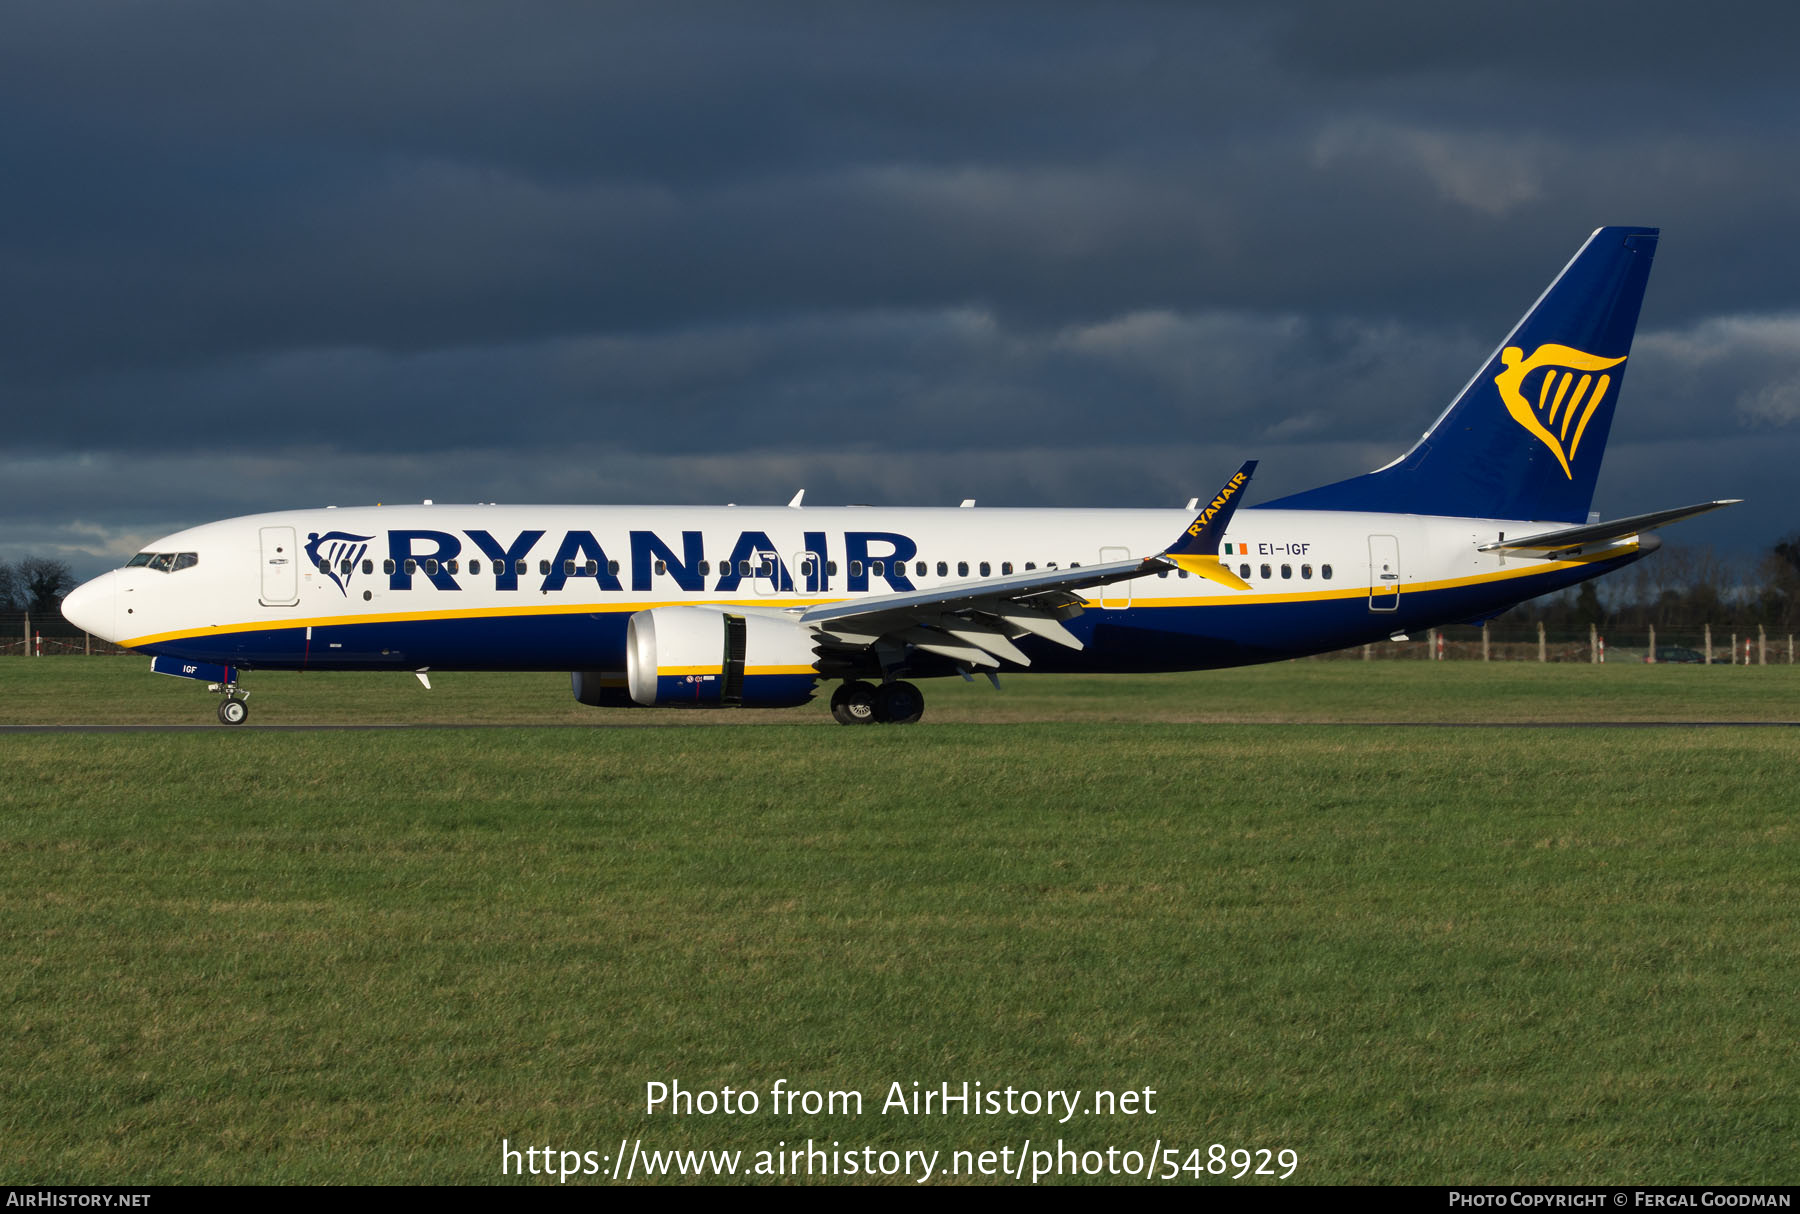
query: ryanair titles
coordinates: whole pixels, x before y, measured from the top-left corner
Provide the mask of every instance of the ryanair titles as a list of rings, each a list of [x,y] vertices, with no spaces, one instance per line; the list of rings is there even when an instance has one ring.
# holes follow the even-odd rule
[[[1249,478],[1246,472],[1240,471],[1232,477],[1209,504],[1196,517],[1187,530],[1188,535],[1198,537],[1204,528],[1230,501]]]
[[[631,530],[609,548],[590,530],[567,530],[555,539],[545,530],[527,529],[511,535],[481,530],[390,529],[385,536],[388,556],[379,567],[390,591],[407,591],[423,585],[451,593],[472,586],[506,592],[533,590],[546,594],[562,591],[573,583],[592,582],[599,591],[638,591],[650,591],[662,577],[686,592],[735,593],[747,580],[766,593],[869,591],[872,580],[896,591],[914,590],[905,565],[917,555],[917,543],[906,535],[884,531],[850,531],[840,534],[844,571],[840,577],[827,532],[804,532],[801,551],[784,553],[765,531],[740,531],[725,555],[698,530],[681,532],[675,543],[651,530]],[[375,574],[372,560],[365,568],[348,559],[334,562],[318,548],[324,538],[313,532],[307,550],[320,573],[328,575],[346,595],[358,573]]]

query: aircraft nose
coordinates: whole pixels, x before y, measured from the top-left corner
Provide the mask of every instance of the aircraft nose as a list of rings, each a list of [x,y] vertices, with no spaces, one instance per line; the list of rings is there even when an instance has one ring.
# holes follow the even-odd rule
[[[116,640],[117,571],[110,571],[77,587],[64,598],[61,607],[62,613],[67,620],[85,631],[108,641]]]

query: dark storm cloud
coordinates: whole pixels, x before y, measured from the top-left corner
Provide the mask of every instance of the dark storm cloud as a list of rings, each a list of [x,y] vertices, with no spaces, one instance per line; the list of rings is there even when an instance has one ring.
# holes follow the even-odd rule
[[[0,557],[42,543],[101,560],[172,524],[297,503],[399,499],[780,501],[805,484],[811,500],[1157,504],[1192,496],[1247,454],[1263,457],[1262,497],[1363,470],[1404,450],[1595,225],[1650,222],[1666,229],[1601,493],[1641,509],[1778,482],[1800,432],[1800,309],[1787,233],[1800,193],[1788,148],[1799,116],[1785,53],[1800,21],[1784,7],[1474,5],[718,5],[195,3],[15,6],[0,40],[0,373],[18,425],[0,459]],[[1770,511],[1729,525],[1759,544],[1794,525]]]

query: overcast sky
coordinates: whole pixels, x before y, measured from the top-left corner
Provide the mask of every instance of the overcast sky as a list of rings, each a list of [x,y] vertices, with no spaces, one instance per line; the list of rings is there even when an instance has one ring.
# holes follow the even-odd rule
[[[1664,229],[1595,507],[1610,516],[1732,495],[1750,502],[1668,535],[1748,554],[1800,528],[1791,482],[1800,448],[1800,5],[1528,3],[672,4],[87,0],[6,5],[0,19],[0,393],[0,558],[59,554],[86,576],[175,528],[261,509],[383,501],[784,502],[804,486],[809,504],[1178,505],[1258,457],[1251,504],[1376,467],[1408,448],[1595,226],[1650,224]]]

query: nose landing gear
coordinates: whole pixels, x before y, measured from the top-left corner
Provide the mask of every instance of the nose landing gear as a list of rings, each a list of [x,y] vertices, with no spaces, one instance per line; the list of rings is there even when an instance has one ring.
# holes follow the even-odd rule
[[[221,724],[234,725],[243,723],[248,716],[247,703],[248,693],[240,688],[237,682],[237,668],[161,656],[152,658],[152,670],[157,673],[198,681],[207,681],[207,691],[225,696],[216,711]]]
[[[218,706],[217,715],[222,724],[231,725],[242,724],[247,718],[248,713],[247,704],[248,692],[242,691],[234,681],[226,683],[212,683],[207,686],[209,691],[221,694],[225,697]]]

